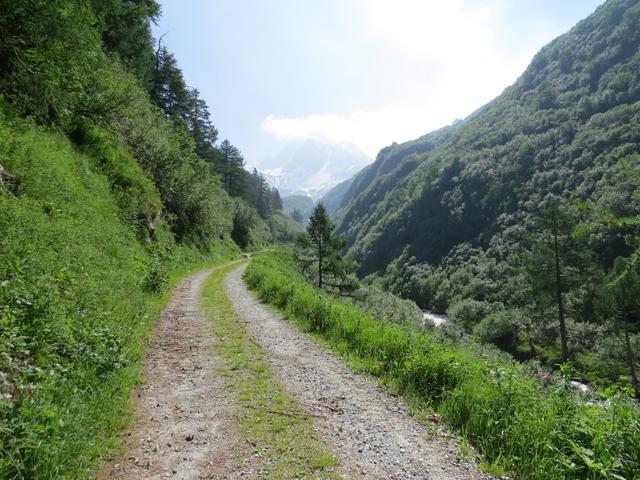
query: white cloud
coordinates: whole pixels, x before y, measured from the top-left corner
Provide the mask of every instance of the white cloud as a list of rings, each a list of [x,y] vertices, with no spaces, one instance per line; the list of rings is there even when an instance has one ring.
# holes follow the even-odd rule
[[[373,158],[382,147],[396,141],[400,142],[412,139],[441,126],[438,122],[430,121],[429,116],[418,110],[407,110],[391,107],[373,111],[355,111],[347,116],[343,116],[331,114],[312,114],[306,117],[296,118],[280,118],[270,115],[262,122],[262,128],[267,132],[277,138],[285,140],[289,139],[312,138],[331,144],[347,141],[355,144],[369,156]]]
[[[406,54],[419,54],[444,60],[451,59],[450,54],[456,52],[465,54],[471,50],[483,50],[491,37],[491,10],[487,7],[475,10],[466,8],[463,0],[436,1],[432,0],[397,0],[393,2],[386,0],[353,0],[353,8],[367,18],[370,33],[395,43],[400,50]],[[469,43],[466,39],[474,39],[474,43]]]
[[[354,18],[354,34],[364,40],[370,51],[362,52],[362,60],[373,57],[375,75],[363,78],[362,82],[380,82],[384,87],[370,105],[364,105],[345,115],[325,112],[298,117],[280,117],[276,114],[269,115],[262,123],[262,129],[277,138],[312,138],[333,143],[345,140],[353,142],[369,155],[374,156],[380,148],[393,142],[410,140],[465,116],[478,107],[494,98],[522,72],[548,32],[541,32],[533,38],[521,39],[521,49],[505,48],[494,34],[501,29],[492,10],[487,7],[472,9],[462,0],[435,1],[431,0],[351,0],[350,9]]]

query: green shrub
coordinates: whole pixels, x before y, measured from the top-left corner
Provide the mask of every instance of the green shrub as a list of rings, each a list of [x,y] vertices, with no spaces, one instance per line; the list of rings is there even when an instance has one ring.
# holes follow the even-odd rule
[[[492,306],[486,302],[469,299],[464,299],[452,305],[447,311],[447,316],[448,320],[454,323],[461,328],[469,331],[485,317],[492,310]]]
[[[514,353],[517,347],[519,340],[517,328],[513,321],[513,312],[503,310],[491,313],[483,318],[478,324],[473,327],[473,332],[477,339],[483,343],[492,344],[504,351]]]
[[[168,283],[168,270],[166,264],[157,256],[153,256],[151,262],[150,268],[144,282],[144,287],[146,291],[154,293],[162,293],[167,289]]]
[[[422,325],[423,320],[423,316],[421,311],[413,301],[401,299],[397,296],[374,285],[366,285],[359,288],[355,293],[353,303],[355,306],[366,311],[379,321],[418,326]]]

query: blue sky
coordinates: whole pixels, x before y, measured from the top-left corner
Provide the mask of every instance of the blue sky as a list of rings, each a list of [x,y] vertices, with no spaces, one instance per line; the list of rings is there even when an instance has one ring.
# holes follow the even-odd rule
[[[372,158],[384,145],[409,140],[461,118],[498,95],[521,74],[537,50],[596,9],[602,0],[192,0],[161,0],[163,14],[154,31],[175,54],[189,86],[198,88],[210,109],[221,138],[227,138],[241,149],[249,165],[258,165],[291,139],[313,138],[330,143],[353,142]]]

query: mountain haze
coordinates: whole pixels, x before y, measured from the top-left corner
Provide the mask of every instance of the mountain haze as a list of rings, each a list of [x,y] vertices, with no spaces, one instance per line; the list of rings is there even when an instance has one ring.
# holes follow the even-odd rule
[[[344,205],[345,195],[349,192],[356,177],[362,173],[360,171],[359,173],[348,179],[340,183],[324,194],[320,201],[325,207],[330,215],[335,214]]]
[[[306,195],[318,200],[322,195],[341,182],[352,176],[372,161],[354,145],[347,142],[343,142],[333,145],[310,139],[289,143],[275,156],[263,162],[260,167],[268,181],[284,195]]]
[[[290,195],[282,198],[283,206],[283,211],[288,214],[294,213],[292,211],[298,210],[303,218],[308,218],[311,214],[314,207],[314,203],[311,197],[304,195]]]

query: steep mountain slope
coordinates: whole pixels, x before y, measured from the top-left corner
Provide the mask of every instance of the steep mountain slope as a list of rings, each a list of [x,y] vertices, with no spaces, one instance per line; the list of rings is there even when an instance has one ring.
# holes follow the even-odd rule
[[[277,187],[283,195],[304,194],[318,199],[325,193],[339,183],[355,174],[371,161],[367,156],[354,145],[344,142],[335,145],[331,145],[309,139],[288,144],[278,154],[262,163],[260,167],[266,177],[273,186]]]
[[[396,184],[397,180],[413,172],[420,164],[420,155],[429,152],[446,140],[455,129],[464,122],[460,121],[452,125],[428,134],[415,140],[401,144],[396,143],[381,150],[373,164],[367,166],[351,178],[331,189],[323,198],[323,203],[327,200],[331,207],[330,212],[335,212],[346,206],[355,198],[367,191],[371,194],[382,193],[392,189]]]
[[[463,243],[497,253],[499,244],[514,251],[517,233],[530,224],[540,205],[554,195],[566,203],[589,199],[620,214],[637,212],[637,201],[631,195],[633,186],[617,162],[640,151],[640,6],[637,1],[611,0],[571,30],[542,49],[515,84],[462,125],[432,133],[417,141],[384,149],[375,163],[359,174],[343,200],[345,206],[338,216],[338,231],[346,235],[350,252],[360,263],[360,274],[379,272],[400,255],[415,256],[418,262],[438,264]],[[428,138],[432,148],[415,149],[416,144],[423,144]]]
[[[106,440],[115,434],[127,406],[129,390],[137,380],[137,364],[145,337],[161,301],[158,292],[166,286],[166,270],[210,257],[238,254],[235,248],[221,245],[208,252],[176,245],[165,219],[154,222],[156,243],[150,242],[147,220],[161,205],[158,191],[134,158],[104,132],[94,135],[91,143],[80,149],[58,131],[36,126],[33,122],[15,117],[11,107],[0,101],[0,295],[0,466],[0,478],[83,478],[111,445]]]
[[[415,170],[421,164],[417,156],[430,151],[448,139],[453,131],[477,116],[484,109],[481,107],[475,111],[464,120],[457,120],[451,125],[425,135],[415,140],[399,144],[395,143],[388,147],[383,148],[378,154],[374,163],[368,165],[352,177],[337,185],[326,193],[321,200],[329,212],[333,214],[348,205],[350,201],[365,191],[373,182],[392,182],[385,186],[383,190],[388,190],[395,185],[395,181]]]
[[[333,215],[342,207],[345,196],[349,190],[354,180],[358,174],[340,183],[323,195],[319,202],[324,205],[330,215]]]
[[[298,210],[304,218],[308,218],[311,214],[314,207],[314,203],[311,197],[304,195],[291,195],[282,198],[283,207],[283,211],[288,214],[292,213],[294,210]]]

